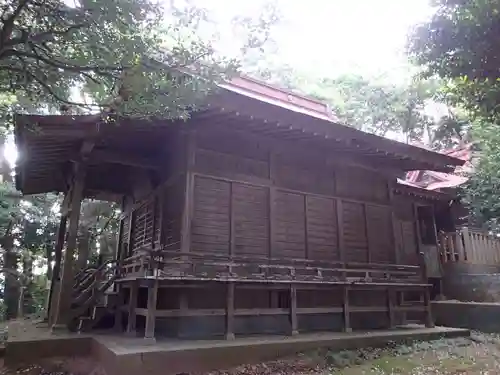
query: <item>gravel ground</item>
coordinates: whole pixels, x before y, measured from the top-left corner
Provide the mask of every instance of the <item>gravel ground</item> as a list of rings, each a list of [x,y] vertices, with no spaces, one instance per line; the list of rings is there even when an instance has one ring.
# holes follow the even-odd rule
[[[443,339],[430,342],[418,342],[405,345],[389,345],[383,348],[354,350],[336,352],[325,350],[304,353],[296,356],[259,364],[242,366],[224,371],[216,371],[201,375],[335,375],[339,374],[348,375],[376,375],[403,374],[420,375],[435,374],[500,375],[500,335],[486,334],[474,332],[470,338]],[[38,365],[14,370],[2,369],[0,375],[15,374],[38,375],[105,375],[98,365],[89,359],[61,359]]]

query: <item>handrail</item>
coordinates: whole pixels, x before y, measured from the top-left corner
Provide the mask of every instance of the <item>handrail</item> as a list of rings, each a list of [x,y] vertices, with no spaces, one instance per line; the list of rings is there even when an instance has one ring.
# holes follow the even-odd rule
[[[117,262],[116,259],[108,259],[99,266],[99,267],[95,268],[95,266],[89,266],[80,272],[80,274],[84,273],[85,274],[81,280],[77,280],[74,286],[74,289],[78,289],[82,284],[84,284],[90,279],[98,272],[99,272],[105,268],[108,264]]]
[[[87,310],[92,307],[92,306],[100,296],[102,296],[105,291],[114,283],[118,275],[114,274],[112,277],[98,287],[93,289],[93,293],[86,299],[81,303],[80,303],[75,307],[73,307],[71,311],[72,319],[78,318],[80,316]]]
[[[280,259],[273,262],[259,262],[259,259],[248,257],[242,261],[235,257],[206,254],[172,252],[157,250],[147,250],[128,258],[128,262],[122,264],[124,275],[137,276],[157,276],[178,279],[186,279],[193,278],[197,279],[224,280],[228,278],[233,278],[251,281],[261,281],[286,280],[298,282],[306,281],[311,282],[349,282],[355,280],[363,280],[367,282],[392,282],[403,281],[413,283],[423,281],[425,277],[421,267],[417,266],[386,265],[390,267],[378,264],[371,268],[371,264],[314,261],[298,262],[289,262]]]
[[[102,272],[97,270],[94,274],[94,278],[92,283],[84,289],[80,291],[79,292],[77,297],[73,299],[72,304],[74,304],[79,305],[84,297],[95,289],[96,285],[98,285],[102,282],[104,278],[108,273],[113,272],[113,276],[114,275],[115,268],[110,268],[112,269],[105,270],[105,272],[101,274],[101,277],[97,277],[97,275]]]
[[[296,264],[310,265],[339,266],[346,269],[364,267],[378,268],[384,270],[392,269],[399,270],[419,270],[421,266],[410,265],[406,265],[371,263],[350,262],[332,261],[328,261],[305,259],[290,259],[259,257],[248,257],[235,255],[221,254],[212,254],[193,252],[184,253],[177,251],[171,251],[159,249],[154,249],[142,248],[137,250],[136,254],[123,260],[124,265],[134,260],[146,257],[169,257],[198,258],[202,260],[215,259],[222,260],[258,263],[258,262],[271,264],[272,263],[285,266],[289,264],[292,266]]]

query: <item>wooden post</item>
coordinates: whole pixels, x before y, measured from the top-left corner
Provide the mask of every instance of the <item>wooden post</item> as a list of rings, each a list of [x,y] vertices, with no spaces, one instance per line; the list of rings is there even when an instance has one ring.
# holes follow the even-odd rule
[[[154,283],[148,287],[148,294],[147,311],[145,331],[145,339],[155,340],[155,334],[156,312],[157,308],[158,286],[159,282],[158,279],[150,280]]]
[[[181,239],[181,252],[186,253],[190,251],[191,233],[191,223],[193,207],[194,189],[194,177],[193,172],[196,160],[196,138],[194,132],[189,132],[185,134],[186,143],[185,141],[186,148],[185,153],[186,157],[185,170],[185,183],[184,200],[182,216]]]
[[[297,307],[297,298],[296,287],[294,284],[290,284],[290,315],[291,331],[291,335],[297,335],[298,333],[298,328]]]
[[[434,327],[434,323],[432,315],[430,295],[430,291],[428,287],[426,287],[424,291],[424,295],[425,313],[425,326],[428,328],[432,328]]]
[[[387,292],[387,304],[388,312],[389,324],[389,328],[393,328],[395,325],[395,310],[394,312],[395,298],[394,292],[395,291],[388,287]]]
[[[57,293],[55,292],[56,284],[60,284],[61,263],[62,259],[62,251],[64,243],[66,231],[67,223],[67,216],[62,215],[60,219],[57,235],[55,247],[55,262],[53,270],[48,299],[49,303],[47,311],[47,317],[49,321],[49,326],[53,325],[53,318],[52,313],[56,307],[58,297],[58,293],[59,287],[57,287]]]
[[[128,306],[128,317],[127,328],[126,332],[128,335],[135,336],[136,334],[136,310],[138,298],[138,293],[139,289],[137,280],[133,280],[130,284],[130,290]]]
[[[269,156],[269,177],[271,184],[269,188],[268,196],[269,200],[269,237],[269,242],[268,257],[271,258],[273,257],[273,250],[275,246],[275,216],[275,203],[276,199],[275,176],[276,174],[275,167],[276,160],[274,152],[270,151]]]
[[[368,206],[365,202],[362,205],[363,216],[364,220],[365,228],[364,234],[367,241],[367,250],[366,259],[367,263],[371,263],[372,257],[372,251],[370,243],[369,231],[369,227],[370,223],[368,219]]]
[[[69,225],[67,242],[62,269],[61,283],[58,300],[58,306],[53,328],[62,327],[67,325],[71,318],[71,303],[74,281],[74,258],[77,242],[77,234],[79,223],[81,204],[83,198],[83,194],[85,179],[85,165],[79,163],[75,165],[75,170],[70,207],[69,220]]]
[[[122,332],[123,328],[123,313],[122,308],[124,305],[124,290],[123,285],[119,284],[118,285],[116,291],[118,295],[117,296],[118,301],[115,307],[114,316],[114,326],[113,328],[115,332]]]
[[[342,200],[340,199],[336,199],[337,222],[338,244],[341,262],[346,262],[346,258],[344,242],[343,223],[343,215]]]
[[[231,258],[234,256],[235,250],[235,213],[233,197],[233,187],[234,183],[230,181],[229,186],[229,230],[230,234],[229,243],[229,254]]]
[[[398,228],[398,223],[396,215],[394,208],[396,203],[394,199],[394,182],[388,182],[388,193],[390,205],[391,214],[392,234],[392,238],[394,249],[394,260],[396,264],[401,264],[401,258],[402,244],[401,244],[397,233],[400,228]]]
[[[472,262],[473,251],[471,242],[470,235],[468,228],[463,228],[461,231],[463,237],[464,247],[464,252],[465,260],[468,262]]]
[[[308,259],[310,258],[309,250],[309,246],[308,219],[308,195],[304,193],[304,234],[305,254],[305,258]]]
[[[226,338],[227,340],[231,340],[235,339],[234,328],[234,304],[235,290],[235,286],[234,282],[228,282],[226,286],[226,318],[225,322]]]
[[[349,299],[349,287],[345,285],[342,289],[343,293],[343,308],[344,328],[344,332],[352,332],[352,330],[350,322]]]
[[[417,241],[417,249],[419,257],[420,264],[421,270],[422,281],[427,282],[428,279],[427,274],[427,266],[425,254],[422,250],[422,242],[420,229],[420,225],[418,217],[418,206],[413,202],[413,211],[414,227],[416,235]]]

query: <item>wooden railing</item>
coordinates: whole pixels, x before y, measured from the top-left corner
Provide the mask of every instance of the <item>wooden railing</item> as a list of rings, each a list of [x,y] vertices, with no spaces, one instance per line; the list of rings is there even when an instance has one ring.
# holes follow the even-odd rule
[[[441,259],[442,263],[455,262],[465,262],[474,264],[491,265],[500,265],[500,238],[483,232],[466,228],[463,228],[451,233],[440,233],[439,239]]]
[[[124,261],[122,267],[123,277],[156,277],[174,280],[211,281],[272,282],[321,283],[342,284],[346,283],[419,284],[424,282],[422,271],[421,267],[387,264],[376,264],[333,262],[306,260],[292,260],[265,258],[260,259],[245,257],[235,257],[211,254],[189,253],[182,253],[175,251],[156,250],[140,252]]]

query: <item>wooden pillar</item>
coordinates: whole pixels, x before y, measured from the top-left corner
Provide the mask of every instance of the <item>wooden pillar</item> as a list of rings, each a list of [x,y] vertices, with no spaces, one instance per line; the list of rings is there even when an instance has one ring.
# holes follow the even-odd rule
[[[276,212],[275,208],[276,194],[276,189],[275,187],[276,183],[275,179],[276,173],[276,156],[272,149],[269,153],[269,160],[268,170],[269,178],[271,182],[268,193],[268,201],[269,231],[268,258],[272,258],[274,253],[275,243],[276,243],[275,238],[276,228],[275,222]]]
[[[53,270],[48,299],[49,302],[47,312],[47,316],[49,320],[50,327],[53,323],[53,311],[57,308],[56,305],[58,297],[58,293],[59,287],[56,289],[56,284],[60,284],[61,263],[62,259],[62,251],[65,239],[67,223],[67,215],[62,215],[60,219],[57,235],[55,247],[55,261]]]
[[[395,317],[395,313],[394,309],[395,305],[395,291],[388,287],[387,292],[387,306],[388,310],[389,328],[393,328],[396,324]]]
[[[158,286],[159,282],[158,279],[151,280],[153,285],[149,285],[148,290],[147,313],[146,319],[145,334],[145,339],[155,340],[155,334],[156,312],[157,308]]]
[[[128,317],[127,328],[126,332],[128,335],[135,336],[136,334],[136,310],[138,298],[138,293],[139,289],[138,282],[135,280],[130,283],[130,290],[127,315]]]
[[[398,222],[394,208],[396,203],[394,197],[394,190],[395,186],[394,182],[388,182],[388,193],[390,205],[391,214],[392,234],[393,234],[392,239],[394,246],[394,260],[395,264],[401,264],[402,253],[402,245],[399,237],[397,232],[401,230],[398,226]]]
[[[417,248],[421,270],[421,277],[423,282],[427,282],[428,279],[427,274],[427,269],[426,254],[423,252],[421,235],[419,218],[418,215],[418,206],[413,202],[413,212],[414,228],[416,236],[417,242]]]
[[[362,203],[362,209],[365,227],[364,233],[365,237],[367,240],[367,250],[366,259],[367,263],[371,263],[372,257],[372,249],[369,233],[370,228],[369,227],[371,224],[369,219],[368,221],[368,206],[366,203]]]
[[[190,251],[191,223],[193,207],[194,187],[194,179],[193,170],[195,165],[196,151],[196,139],[194,131],[186,134],[186,153],[185,176],[185,183],[184,200],[182,216],[181,239],[181,252],[186,253]]]
[[[62,266],[62,271],[56,316],[54,322],[54,328],[59,327],[66,326],[69,322],[71,318],[71,303],[74,281],[74,258],[77,242],[77,234],[79,223],[81,204],[83,198],[83,194],[85,178],[85,165],[81,164],[76,164],[71,197],[69,217],[69,224],[67,242],[64,258]]]
[[[122,253],[124,252],[123,245],[123,238],[124,224],[124,220],[126,220],[126,218],[122,218],[120,221],[118,234],[117,237],[117,243],[115,251],[115,258],[118,262],[121,258],[122,260]]]
[[[352,330],[350,322],[349,299],[349,287],[344,285],[343,290],[343,308],[344,328],[344,332],[352,332]]]
[[[227,340],[231,340],[235,339],[234,328],[234,308],[235,286],[234,282],[228,282],[226,286],[226,302],[225,329],[226,333],[225,335]]]
[[[429,328],[433,328],[435,326],[432,314],[432,309],[430,295],[430,288],[426,287],[424,291],[424,295],[425,313],[425,326]]]
[[[290,286],[290,314],[291,332],[292,337],[293,335],[298,335],[298,327],[297,306],[297,295],[296,286],[292,284]]]
[[[342,200],[340,199],[336,199],[336,206],[337,222],[338,244],[340,259],[341,262],[346,262],[346,258],[344,242],[343,223],[343,215]]]
[[[125,299],[125,295],[123,285],[122,285],[118,283],[114,283],[116,284],[117,300],[114,313],[114,326],[113,328],[115,332],[122,332],[123,330],[123,311],[122,309],[124,305]]]

